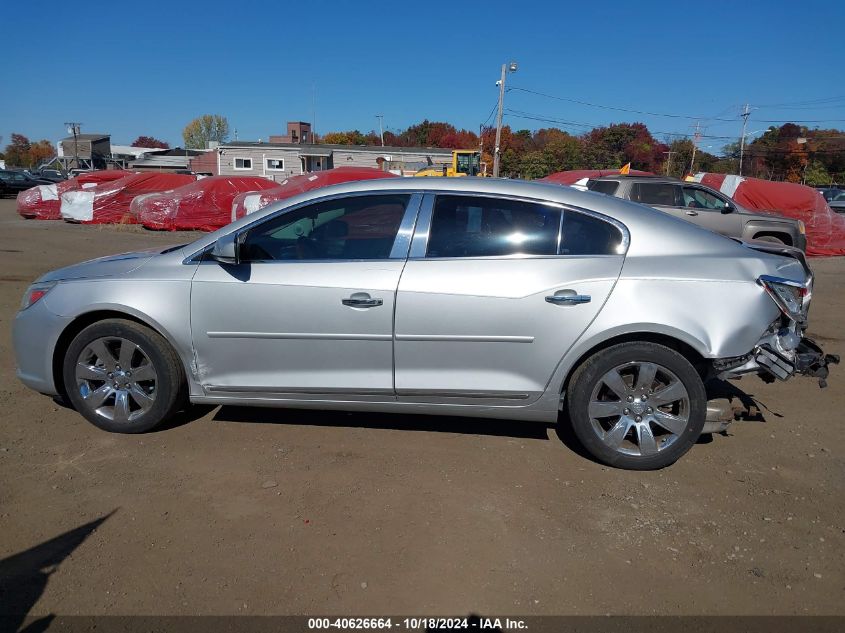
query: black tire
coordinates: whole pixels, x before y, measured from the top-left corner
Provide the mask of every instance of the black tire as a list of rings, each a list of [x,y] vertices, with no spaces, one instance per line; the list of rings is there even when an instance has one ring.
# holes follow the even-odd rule
[[[775,236],[764,235],[759,237],[755,237],[754,240],[755,241],[770,243],[778,245],[786,245],[785,241]]]
[[[686,358],[674,350],[659,344],[647,342],[630,342],[619,344],[597,352],[582,363],[573,373],[566,395],[570,420],[575,434],[582,445],[595,459],[610,466],[634,470],[653,470],[671,465],[687,452],[699,438],[706,419],[707,397],[701,376]],[[629,412],[623,417],[591,418],[589,413],[594,390],[607,394],[604,379],[613,369],[629,365],[637,372],[638,362],[659,366],[657,377],[649,385],[658,384],[662,376],[673,374],[686,390],[687,397],[683,406],[687,422],[682,432],[670,433],[645,411],[623,410]],[[636,445],[639,439],[639,426],[644,418],[649,430],[664,434],[651,447],[656,447],[657,453],[647,454]],[[618,448],[611,448],[599,434],[598,426],[609,439],[609,427],[624,428],[624,424],[632,420],[636,413],[644,414],[634,426],[629,426]],[[642,408],[648,403],[657,407],[656,416],[662,412],[656,402],[659,390],[651,393],[653,402],[636,400],[629,406]],[[618,407],[627,406],[619,396]],[[623,450],[634,451],[639,454],[624,454]],[[669,442],[665,447],[659,448],[663,442]],[[634,383],[633,374],[627,380]],[[615,399],[608,404],[618,405]],[[609,398],[616,398],[616,394],[610,394]],[[652,433],[652,440],[658,436]]]
[[[170,345],[161,335],[149,328],[132,321],[120,319],[109,319],[92,324],[81,331],[68,346],[63,363],[63,380],[68,397],[75,410],[97,427],[110,432],[134,434],[149,431],[170,418],[185,404],[185,379],[183,366],[177,354]],[[132,414],[132,419],[118,421],[105,417],[92,408],[83,398],[76,372],[78,360],[90,345],[100,339],[124,339],[136,345],[146,361],[152,366],[155,376],[154,386],[150,388],[152,382],[142,383],[153,397],[148,409],[144,411],[137,408]]]

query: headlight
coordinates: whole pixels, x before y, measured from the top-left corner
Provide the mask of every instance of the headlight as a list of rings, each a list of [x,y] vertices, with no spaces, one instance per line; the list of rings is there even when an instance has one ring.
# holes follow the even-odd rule
[[[809,290],[805,284],[782,278],[763,275],[758,278],[758,282],[766,291],[783,313],[794,321],[801,322],[805,321],[805,301],[809,303]]]
[[[45,295],[55,286],[57,282],[45,282],[31,285],[27,290],[23,298],[20,309],[24,310],[31,306],[41,299]]]

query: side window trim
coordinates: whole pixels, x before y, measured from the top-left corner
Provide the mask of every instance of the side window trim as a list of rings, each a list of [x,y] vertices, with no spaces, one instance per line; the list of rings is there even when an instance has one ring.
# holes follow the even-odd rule
[[[408,258],[415,227],[423,198],[422,193],[413,193],[410,197],[409,201],[402,219],[388,259],[399,259],[403,260]]]
[[[425,259],[428,246],[435,195],[427,192],[423,197],[412,240],[409,255],[409,259]]]

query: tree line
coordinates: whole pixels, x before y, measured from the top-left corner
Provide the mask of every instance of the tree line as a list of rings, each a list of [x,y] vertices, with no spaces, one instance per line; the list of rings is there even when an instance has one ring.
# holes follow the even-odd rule
[[[644,123],[613,123],[576,136],[557,128],[514,130],[506,124],[501,130],[501,173],[506,176],[536,179],[558,171],[581,169],[616,169],[630,162],[632,168],[680,178],[696,171],[738,174],[741,152],[739,140],[726,144],[718,154],[704,151],[689,138],[656,139]],[[845,183],[845,131],[833,129],[810,129],[789,123],[778,127],[772,126],[761,136],[746,144],[743,152],[743,175],[767,179],[816,184]],[[491,127],[482,128],[480,134],[445,123],[425,120],[400,132],[384,131],[384,145],[400,147],[431,147],[455,149],[481,149],[483,161],[492,166],[496,130]],[[321,143],[377,145],[382,141],[374,130],[366,133],[352,130],[344,132],[330,132],[319,137]]]
[[[576,136],[554,127],[533,130],[502,127],[501,142],[501,175],[534,180],[555,172],[576,169],[616,169],[630,162],[632,168],[677,177],[700,171],[737,174],[742,155],[742,174],[766,179],[805,183],[811,185],[845,183],[845,131],[834,129],[811,129],[791,123],[772,127],[740,149],[739,141],[726,144],[717,155],[703,150],[689,138],[655,138],[644,123],[611,123]],[[424,120],[401,131],[384,131],[384,145],[399,147],[432,147],[448,149],[481,149],[483,162],[492,166],[496,129],[484,126],[478,133],[443,122]],[[49,140],[33,141],[15,132],[0,157],[5,159],[7,166],[36,167],[56,154],[55,148]],[[225,117],[218,115],[204,115],[190,122],[183,131],[183,139],[187,148],[206,148],[209,141],[225,142],[229,135],[229,124]],[[381,138],[374,130],[364,133],[358,130],[325,133],[315,138],[319,143],[380,146]],[[168,143],[143,134],[133,142],[134,146],[169,148]]]

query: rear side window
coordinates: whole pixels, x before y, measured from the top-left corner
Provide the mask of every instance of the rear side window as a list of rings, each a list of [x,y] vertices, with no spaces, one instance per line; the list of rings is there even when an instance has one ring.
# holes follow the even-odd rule
[[[611,181],[589,180],[587,184],[587,188],[592,191],[608,195],[613,197],[619,186],[619,181]]]
[[[564,214],[561,237],[560,250],[560,255],[616,255],[622,253],[623,235],[619,228],[603,220],[578,212],[567,210]]]
[[[665,183],[637,183],[633,188],[631,200],[649,205],[672,206],[679,206],[678,202],[677,191],[679,189],[676,185]]]
[[[556,255],[561,213],[557,208],[531,202],[472,196],[437,196],[434,207],[426,257],[430,258],[504,256],[519,254],[542,255]]]

